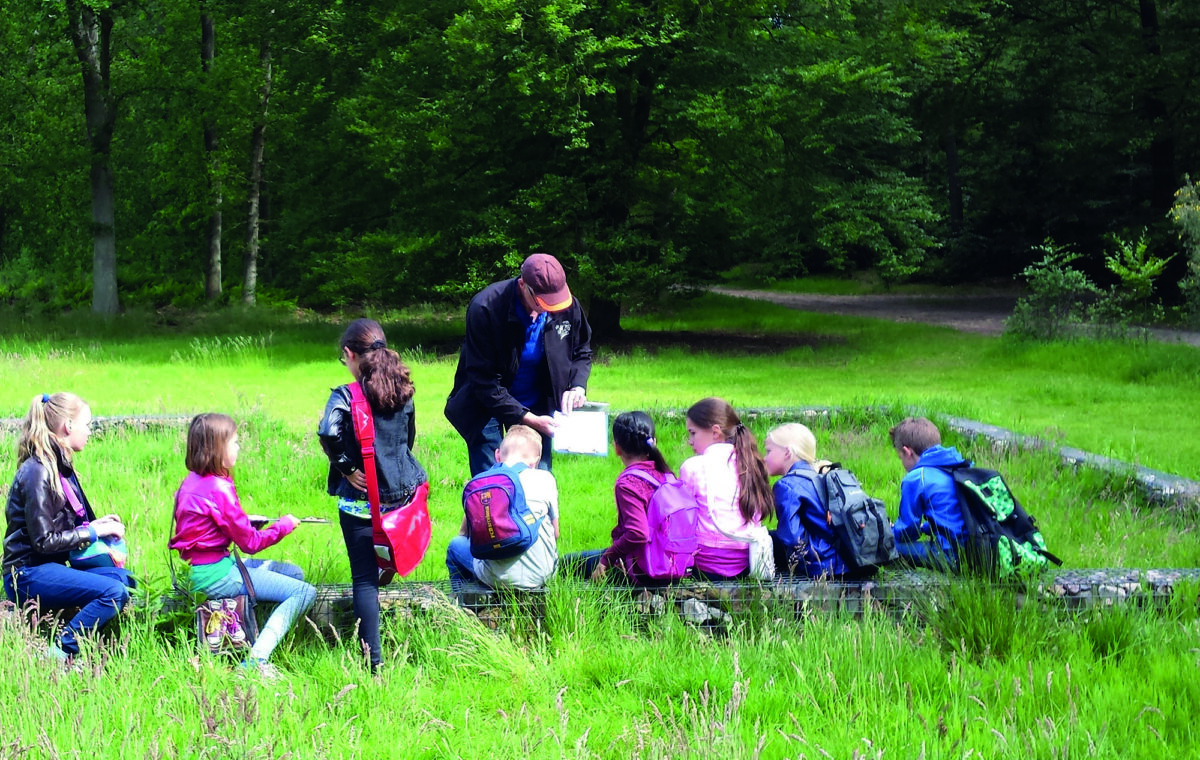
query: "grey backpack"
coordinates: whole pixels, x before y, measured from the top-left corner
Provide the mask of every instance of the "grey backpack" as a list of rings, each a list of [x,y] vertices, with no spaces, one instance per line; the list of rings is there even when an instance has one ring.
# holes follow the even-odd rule
[[[867,495],[854,474],[834,462],[819,473],[799,472],[795,474],[809,479],[814,483],[826,509],[826,522],[834,537],[838,553],[855,576],[871,576],[878,568],[898,559],[891,524],[882,501]]]

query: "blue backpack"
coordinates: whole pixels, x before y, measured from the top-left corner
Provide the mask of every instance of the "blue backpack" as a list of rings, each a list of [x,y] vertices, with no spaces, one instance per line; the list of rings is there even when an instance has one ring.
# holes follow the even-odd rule
[[[478,559],[505,559],[517,556],[529,549],[537,539],[542,519],[535,518],[528,505],[518,474],[528,467],[520,463],[510,466],[501,463],[475,476],[465,485],[462,498],[467,524],[471,555]]]

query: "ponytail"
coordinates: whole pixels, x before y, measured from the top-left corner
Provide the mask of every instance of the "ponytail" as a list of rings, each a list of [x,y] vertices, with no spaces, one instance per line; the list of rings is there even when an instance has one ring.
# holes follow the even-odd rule
[[[86,405],[79,397],[72,393],[60,392],[51,395],[39,394],[32,399],[19,436],[17,448],[18,467],[30,458],[36,458],[48,472],[57,474],[59,457],[69,464],[72,460],[72,451],[61,444],[60,433],[68,420],[74,419]],[[62,495],[59,477],[49,477],[50,485],[55,494]]]
[[[760,522],[774,514],[773,498],[769,486],[769,478],[764,460],[759,453],[754,435],[739,421],[734,428],[732,439],[738,474],[739,494],[739,511],[745,522]]]
[[[350,350],[358,357],[359,381],[372,410],[378,413],[394,412],[403,408],[413,397],[415,390],[410,371],[397,352],[387,347],[386,336],[377,321],[363,318],[354,321],[348,326],[341,339],[341,348]]]

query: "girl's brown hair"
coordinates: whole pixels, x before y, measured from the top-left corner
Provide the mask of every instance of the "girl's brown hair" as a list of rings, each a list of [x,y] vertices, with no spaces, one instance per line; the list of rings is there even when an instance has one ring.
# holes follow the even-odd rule
[[[739,492],[739,511],[746,522],[766,519],[774,513],[774,505],[765,463],[758,450],[754,435],[741,422],[733,407],[723,399],[711,397],[702,400],[691,406],[685,416],[699,427],[708,428],[718,426],[725,438],[733,444],[738,476]]]
[[[73,453],[69,447],[61,444],[60,436],[68,420],[74,420],[87,405],[81,398],[74,394],[66,392],[60,392],[49,395],[39,394],[33,398],[22,425],[17,447],[18,466],[31,458],[37,458],[49,473],[58,474],[58,458],[60,454],[67,463],[71,463]],[[49,482],[53,493],[62,496],[59,477],[50,477]]]
[[[374,320],[363,318],[354,321],[348,326],[341,339],[340,349],[348,349],[358,357],[359,382],[373,411],[379,413],[393,412],[402,409],[414,395],[415,387],[411,379],[409,368],[404,364],[397,352],[388,348],[382,327]]]
[[[202,476],[214,475],[228,478],[229,472],[225,464],[226,445],[237,432],[236,422],[228,415],[217,413],[206,413],[195,416],[189,425],[185,463],[188,470]]]

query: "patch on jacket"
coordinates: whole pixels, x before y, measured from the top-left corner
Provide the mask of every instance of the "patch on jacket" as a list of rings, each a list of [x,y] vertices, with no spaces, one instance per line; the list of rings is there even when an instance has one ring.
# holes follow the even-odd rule
[[[571,331],[571,322],[563,322],[555,323],[554,329],[560,340],[565,340]]]

